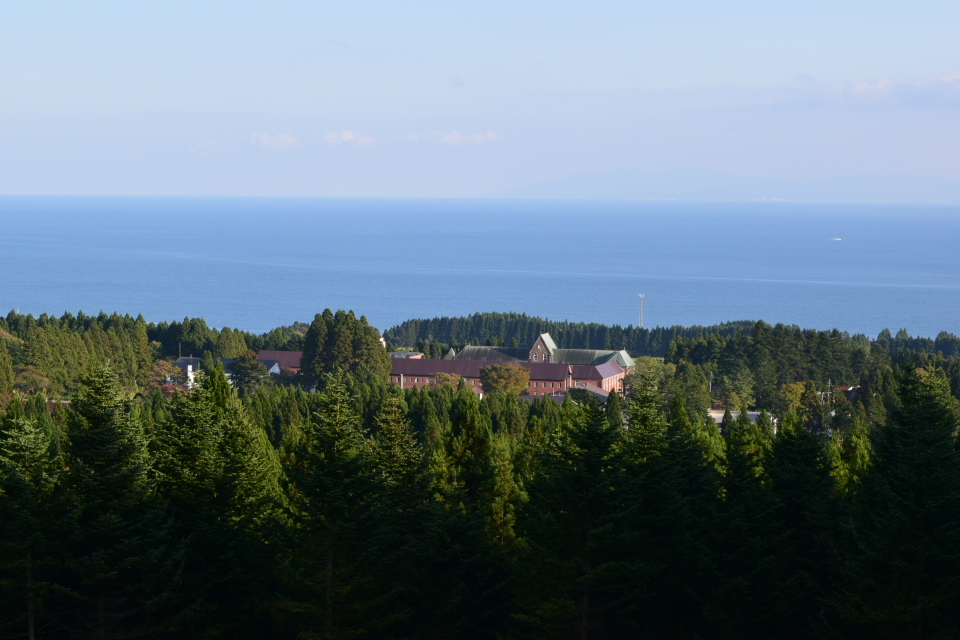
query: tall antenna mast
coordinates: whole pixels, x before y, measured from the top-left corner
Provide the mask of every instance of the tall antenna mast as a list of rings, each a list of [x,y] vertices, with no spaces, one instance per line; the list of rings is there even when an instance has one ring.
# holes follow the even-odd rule
[[[639,326],[641,329],[644,328],[644,300],[645,294],[638,294],[640,302],[639,315]]]

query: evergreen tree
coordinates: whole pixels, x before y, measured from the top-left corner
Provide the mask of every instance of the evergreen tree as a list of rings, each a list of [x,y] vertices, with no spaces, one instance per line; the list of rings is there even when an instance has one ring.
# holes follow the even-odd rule
[[[721,472],[726,467],[726,453],[727,443],[720,431],[720,427],[711,416],[706,415],[697,420],[690,422],[690,436],[703,451],[708,465],[716,472]]]
[[[270,583],[273,558],[266,543],[271,537],[270,526],[279,506],[279,462],[263,431],[255,427],[230,389],[221,369],[210,376],[202,376],[199,385],[189,394],[177,394],[170,420],[161,426],[159,466],[162,492],[170,504],[174,535],[182,551],[181,578],[175,595],[168,603],[170,629],[186,638],[204,633],[233,637],[262,637],[270,628],[261,612],[262,592]]]
[[[265,432],[256,426],[231,388],[222,369],[218,368],[213,374],[204,378],[203,387],[208,393],[213,404],[220,432],[224,471],[231,485],[230,495],[231,499],[229,515],[232,521],[245,528],[255,527],[272,517],[281,500],[279,482],[282,471],[276,451],[270,443]]]
[[[249,349],[242,332],[233,330],[228,327],[224,327],[219,334],[213,354],[216,359],[229,358],[238,358]]]
[[[370,326],[365,317],[357,318],[353,312],[337,311],[335,315],[328,309],[316,316],[306,334],[302,362],[303,375],[310,384],[323,384],[325,373],[337,373],[350,374],[355,382],[361,385],[382,385],[388,381],[391,364],[390,357],[383,345],[378,331]]]
[[[956,580],[960,572],[960,453],[957,446],[958,409],[943,373],[918,370],[902,373],[899,382],[899,403],[889,408],[889,422],[873,432],[873,464],[864,477],[856,532],[857,552],[846,571],[845,598],[840,602],[844,627],[850,634],[883,638],[951,637],[960,623],[960,583]]]
[[[165,548],[166,530],[162,504],[155,500],[151,460],[142,426],[131,418],[129,404],[121,392],[117,378],[109,369],[100,367],[84,380],[73,397],[74,410],[68,433],[66,487],[70,508],[65,524],[70,529],[64,548],[75,619],[71,623],[77,637],[118,638],[157,630],[148,604],[166,590],[170,563],[177,561],[174,553]]]
[[[671,433],[676,433],[682,431],[691,431],[692,424],[689,418],[682,388],[678,388],[671,403],[669,418],[670,429]]]
[[[620,447],[623,458],[625,503],[631,506],[622,514],[625,526],[623,562],[634,569],[631,624],[644,635],[678,635],[691,632],[700,613],[699,599],[706,595],[703,536],[709,530],[698,525],[696,512],[705,522],[717,497],[716,477],[706,463],[704,451],[691,436],[682,390],[678,391],[672,403],[672,421],[661,410],[662,394],[654,380],[645,379],[634,387],[627,409],[628,427],[623,433]]]
[[[62,513],[57,493],[61,470],[59,462],[51,453],[54,447],[47,433],[32,421],[22,417],[5,422],[0,445],[0,564],[4,578],[2,583],[6,596],[2,610],[6,622],[0,628],[10,628],[15,622],[17,631],[22,632],[31,640],[37,637],[38,631],[51,621],[47,607],[56,565],[53,544]],[[19,406],[19,398],[13,401]]]
[[[42,430],[50,442],[52,455],[58,458],[62,451],[63,429],[55,422],[53,414],[50,409],[46,395],[42,392],[28,398],[24,405],[19,402],[15,404],[23,406],[24,416],[31,421],[35,423],[38,428]],[[17,398],[18,401],[24,398]]]
[[[249,349],[240,354],[232,364],[231,377],[233,384],[241,398],[253,393],[261,387],[271,382],[270,375],[265,365],[258,360],[256,352]]]
[[[524,494],[514,466],[514,438],[507,429],[494,434],[489,413],[489,401],[481,402],[474,392],[464,387],[458,391],[456,401],[452,408],[452,423],[445,453],[446,459],[441,462],[449,477],[445,484],[447,488],[444,498],[454,503],[459,503],[463,509],[483,522],[489,540],[505,545],[514,538],[514,513]],[[508,393],[509,398],[502,398],[506,403],[520,401]]]
[[[623,426],[623,408],[620,395],[615,390],[611,391],[605,404],[605,413],[609,423],[615,427],[619,427]]]
[[[771,534],[776,543],[777,570],[780,576],[772,586],[770,619],[771,627],[776,635],[783,636],[805,629],[811,634],[813,630],[811,623],[824,617],[823,604],[833,593],[840,559],[837,542],[841,512],[829,458],[822,438],[800,425],[800,420],[793,417],[783,422],[783,428],[774,441],[765,469],[770,481],[771,496],[774,503],[771,520],[774,525]]]
[[[356,566],[369,577],[352,596],[365,621],[364,628],[387,637],[425,636],[435,611],[449,594],[432,594],[431,582],[436,578],[436,570],[426,559],[439,552],[430,548],[436,525],[445,518],[439,503],[432,501],[424,465],[423,453],[400,410],[399,397],[390,396],[377,416],[377,431],[369,450],[372,477],[367,496],[370,512]]]
[[[372,462],[379,473],[383,474],[387,483],[401,485],[414,481],[422,469],[423,454],[411,431],[408,423],[401,410],[399,398],[390,395],[377,417],[377,433],[373,441]]]
[[[354,628],[363,628],[358,603],[351,598],[359,592],[364,592],[363,577],[355,571],[369,507],[368,501],[371,483],[365,455],[366,446],[350,396],[342,380],[328,374],[322,385],[324,389],[317,397],[317,408],[304,443],[297,451],[288,469],[293,491],[291,497],[296,509],[296,539],[290,566],[296,573],[296,593],[288,606],[296,615],[296,626],[305,637],[333,638],[347,636]]]
[[[328,330],[327,316],[332,320],[332,314],[328,308],[323,314],[316,314],[314,319],[307,331],[305,338],[304,349],[301,364],[303,375],[313,385],[319,380],[319,376],[325,371],[325,362],[324,351],[326,347]]]
[[[515,468],[514,460],[516,441],[509,433],[503,431],[492,434],[489,451],[490,463],[490,474],[482,491],[488,534],[491,540],[502,545],[510,544],[515,538],[516,512],[526,495]]]
[[[663,401],[661,392],[655,380],[644,377],[633,387],[627,409],[627,415],[630,432],[630,440],[633,446],[633,454],[637,456],[639,460],[646,461],[662,454],[666,444],[668,423],[660,408]]]
[[[725,408],[719,428],[722,434],[727,437],[732,433],[734,425],[734,420],[728,407]]]
[[[758,431],[768,446],[773,442],[776,436],[776,428],[772,416],[765,410],[761,410],[756,423]]]
[[[0,336],[0,400],[4,400],[12,394],[14,388],[15,378],[13,367],[13,363],[6,345],[6,340]]]
[[[635,580],[636,568],[625,562],[625,534],[624,511],[630,508],[623,491],[625,480],[618,453],[621,431],[610,426],[599,407],[589,406],[583,424],[567,424],[551,442],[540,473],[532,481],[529,489],[530,501],[524,505],[519,527],[529,548],[523,572],[526,579],[522,589],[525,597],[519,618],[532,633],[551,638],[566,637],[586,638],[612,636],[623,633]]]
[[[851,411],[850,426],[845,425],[841,428],[833,429],[827,442],[826,447],[837,489],[842,496],[849,498],[854,497],[862,482],[870,465],[871,454],[870,431],[867,414],[863,405],[858,403]]]
[[[698,417],[706,413],[711,407],[711,400],[708,379],[701,368],[688,362],[684,361],[677,364],[675,376],[677,388],[682,394],[687,414],[693,417]]]
[[[766,443],[743,406],[737,419],[733,421],[726,439],[726,466],[722,484],[724,499],[720,510],[716,544],[719,551],[717,562],[721,578],[707,607],[707,613],[716,627],[733,636],[761,637],[772,632],[777,622],[777,615],[772,605],[772,594],[778,577],[774,538],[773,503],[763,468],[763,460]]]
[[[661,587],[648,606],[648,617],[660,621],[661,637],[683,637],[704,629],[711,630],[716,625],[704,622],[704,603],[709,601],[717,582],[716,549],[719,533],[722,529],[721,493],[722,471],[725,461],[725,442],[712,418],[704,416],[691,422],[681,421],[671,425],[670,436],[663,461],[666,468],[647,476],[645,484],[655,483],[654,492],[661,492],[660,505],[649,514],[654,522],[665,529],[666,540],[658,541],[659,547],[670,552],[663,555]],[[659,594],[670,594],[668,599]]]
[[[204,351],[201,358],[200,370],[205,373],[212,373],[220,364],[213,356],[212,351]]]

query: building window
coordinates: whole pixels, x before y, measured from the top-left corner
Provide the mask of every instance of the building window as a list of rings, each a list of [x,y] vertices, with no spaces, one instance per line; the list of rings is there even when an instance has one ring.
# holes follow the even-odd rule
[[[538,354],[533,354],[533,360],[536,361],[538,360]]]

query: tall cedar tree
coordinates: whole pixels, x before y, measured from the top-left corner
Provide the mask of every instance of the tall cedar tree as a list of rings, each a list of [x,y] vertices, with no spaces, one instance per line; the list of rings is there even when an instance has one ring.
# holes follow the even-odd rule
[[[769,633],[777,618],[773,595],[778,575],[776,564],[772,498],[765,476],[763,465],[766,442],[757,425],[752,422],[744,406],[729,428],[726,451],[726,467],[723,482],[724,501],[720,509],[720,525],[717,531],[718,567],[722,577],[707,606],[707,614],[717,629],[731,636],[761,637]]]
[[[251,350],[246,350],[238,354],[232,366],[232,379],[233,385],[241,398],[251,394],[261,387],[270,383],[271,377],[265,365],[257,359],[257,353]]]
[[[670,536],[665,546],[672,551],[665,572],[665,586],[651,601],[648,609],[654,609],[649,618],[659,622],[660,633],[649,635],[672,638],[695,635],[698,630],[712,627],[704,621],[703,603],[707,601],[717,581],[717,571],[714,546],[720,521],[722,468],[725,460],[725,443],[714,420],[706,415],[700,415],[692,421],[683,419],[682,413],[678,422],[670,425],[670,433],[665,463],[679,494],[679,501],[674,507],[669,499],[663,503],[674,511],[666,515],[654,513],[653,518],[663,518],[659,524]],[[664,595],[663,601],[664,607],[657,606]],[[651,480],[658,481],[657,475],[651,475]],[[662,492],[667,485],[656,488]]]
[[[174,536],[182,550],[182,575],[175,594],[168,602],[170,631],[182,637],[195,637],[203,631],[207,637],[262,637],[269,632],[269,619],[259,608],[264,590],[270,585],[272,566],[275,561],[268,543],[281,500],[279,480],[280,469],[277,455],[263,431],[255,426],[232,392],[221,369],[200,378],[200,384],[189,393],[175,396],[172,416],[159,427],[161,490],[170,504]]]
[[[306,334],[302,362],[302,372],[308,384],[323,385],[324,374],[341,373],[350,375],[355,382],[366,385],[378,385],[388,381],[392,360],[381,342],[380,336],[376,329],[370,326],[365,317],[357,319],[353,312],[337,311],[335,315],[328,309],[316,315]]]
[[[626,411],[628,429],[623,433],[621,447],[624,466],[624,491],[629,509],[624,511],[625,532],[622,538],[622,562],[631,567],[630,622],[636,633],[653,637],[673,637],[685,634],[697,615],[696,603],[690,596],[698,590],[698,556],[704,551],[699,541],[689,497],[684,495],[684,487],[693,478],[684,478],[678,460],[681,456],[693,454],[696,461],[702,461],[696,450],[684,451],[676,430],[662,413],[663,393],[655,376],[637,379],[631,391]],[[681,396],[674,407],[679,430],[688,428],[683,401]]]
[[[288,605],[295,618],[296,627],[303,638],[346,638],[364,628],[367,622],[362,616],[362,604],[354,597],[365,592],[367,576],[357,569],[370,511],[371,477],[366,454],[367,447],[348,391],[342,380],[328,374],[320,383],[324,390],[317,395],[317,407],[302,446],[297,449],[288,468],[295,511],[296,535],[290,566],[295,572],[295,594]]]
[[[219,359],[224,358],[237,358],[249,349],[242,332],[233,330],[229,327],[226,327],[221,330],[217,340],[214,352],[214,356]]]
[[[371,443],[369,454],[372,475],[369,525],[358,562],[371,577],[367,586],[369,594],[363,609],[368,625],[374,633],[389,637],[407,637],[423,633],[428,612],[439,603],[435,600],[426,603],[422,596],[426,586],[425,579],[430,572],[423,562],[426,553],[423,547],[425,526],[432,518],[430,511],[432,501],[425,473],[423,450],[417,442],[403,414],[398,396],[389,396],[377,416],[377,432]]]
[[[625,480],[619,448],[622,431],[610,426],[600,407],[590,405],[582,422],[565,424],[548,445],[539,474],[529,483],[529,501],[523,507],[519,526],[528,548],[521,571],[523,602],[517,617],[525,629],[525,637],[574,638],[601,638],[624,632],[636,570],[626,558],[629,532],[623,514],[631,508],[624,490]]]
[[[4,622],[0,623],[0,633],[27,637],[32,640],[49,627],[56,627],[48,607],[56,571],[55,535],[60,523],[62,505],[58,501],[57,491],[61,468],[59,462],[51,453],[53,446],[48,434],[31,420],[21,417],[9,421],[5,426],[0,441],[0,563],[4,579],[2,584],[5,592],[2,610]],[[15,398],[14,403],[19,407],[21,399]]]
[[[794,418],[783,423],[775,439],[766,466],[774,507],[771,519],[776,529],[771,532],[776,542],[777,570],[780,577],[776,580],[772,612],[777,617],[771,621],[771,635],[778,637],[792,637],[805,630],[810,633],[820,626],[825,614],[823,605],[834,591],[838,567],[840,562],[838,544],[841,510],[831,464],[823,438],[804,427]]]
[[[899,404],[890,407],[888,424],[874,430],[873,463],[864,480],[855,532],[857,547],[846,575],[845,596],[840,600],[842,624],[848,635],[881,638],[953,638],[960,623],[960,502],[960,453],[957,446],[958,408],[943,373],[917,370],[903,373],[899,380]]]
[[[68,621],[76,638],[124,638],[153,632],[158,628],[152,609],[152,602],[166,593],[169,586],[171,564],[177,561],[176,550],[168,546],[167,529],[163,503],[157,499],[151,458],[142,426],[131,418],[129,404],[120,388],[116,374],[102,366],[83,380],[73,398],[74,410],[69,424],[65,484],[69,506],[63,525],[68,531],[63,548],[74,616]]]

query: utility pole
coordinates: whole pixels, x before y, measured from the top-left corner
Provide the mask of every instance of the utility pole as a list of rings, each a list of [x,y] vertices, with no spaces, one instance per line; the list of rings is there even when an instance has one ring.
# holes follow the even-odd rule
[[[640,302],[639,315],[639,328],[644,328],[644,300],[645,294],[638,294]]]

